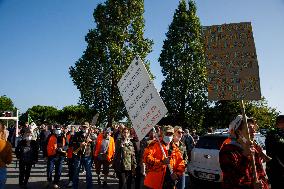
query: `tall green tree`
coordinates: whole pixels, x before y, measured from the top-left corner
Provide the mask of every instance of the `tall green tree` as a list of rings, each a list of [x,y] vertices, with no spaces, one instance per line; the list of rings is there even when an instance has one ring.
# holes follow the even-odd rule
[[[148,39],[144,38],[144,20],[143,16],[144,10],[144,0],[135,0],[131,1],[127,0],[108,0],[103,4],[98,4],[93,14],[96,25],[94,29],[89,30],[89,31],[85,38],[88,45],[82,56],[75,64],[75,66],[70,67],[69,73],[74,83],[80,92],[80,104],[92,109],[96,112],[100,112],[100,116],[111,125],[113,121],[117,121],[126,116],[126,111],[121,97],[117,87],[117,84],[122,75],[136,55],[139,55],[149,69],[149,62],[144,60],[149,52],[151,52],[152,41]]]
[[[159,60],[165,80],[162,83],[160,94],[169,112],[168,119],[172,120],[172,124],[177,124],[191,128],[197,128],[201,126],[204,118],[204,108],[206,107],[207,103],[206,91],[205,62],[202,39],[202,30],[199,19],[196,14],[196,4],[191,0],[187,4],[185,0],[181,0],[174,14],[172,23],[170,24],[168,32],[166,34],[166,39],[164,42],[162,51],[160,55]]]

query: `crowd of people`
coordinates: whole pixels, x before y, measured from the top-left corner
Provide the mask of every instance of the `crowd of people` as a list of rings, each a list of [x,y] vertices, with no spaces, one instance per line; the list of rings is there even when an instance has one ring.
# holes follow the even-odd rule
[[[95,170],[98,185],[104,187],[108,185],[108,177],[111,166],[114,170],[115,174],[119,181],[118,189],[134,188],[171,189],[185,189],[185,178],[186,168],[191,169],[187,165],[191,158],[191,152],[199,138],[194,129],[190,134],[188,129],[184,129],[179,126],[155,126],[143,140],[139,141],[133,128],[129,128],[122,124],[116,125],[102,129],[85,123],[79,126],[41,125],[36,131],[31,125],[27,124],[20,129],[21,140],[16,143],[15,153],[19,163],[19,187],[27,188],[32,167],[38,162],[40,150],[46,159],[46,172],[47,178],[46,187],[59,188],[64,163],[67,162],[69,183],[64,187],[78,189],[80,181],[79,174],[84,170],[86,177],[86,189],[93,189],[93,170]],[[284,115],[279,115],[276,121],[276,128],[267,134],[266,143],[267,156],[257,143],[248,141],[246,137],[247,131],[252,139],[257,129],[256,121],[251,118],[247,118],[248,132],[241,116],[237,116],[229,125],[230,137],[223,144],[220,150],[219,159],[224,179],[222,189],[268,189],[270,181],[272,189],[276,189],[283,186],[284,174],[284,157],[283,152],[284,140]],[[6,166],[12,162],[12,146],[9,141],[5,127],[0,122],[0,189],[4,188],[7,176]],[[262,161],[267,161],[268,178],[262,165]],[[213,133],[211,127],[207,134]]]

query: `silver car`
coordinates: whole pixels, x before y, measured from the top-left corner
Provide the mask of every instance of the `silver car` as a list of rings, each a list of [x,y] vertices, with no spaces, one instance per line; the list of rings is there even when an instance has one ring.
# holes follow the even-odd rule
[[[216,133],[212,134],[207,134],[200,137],[196,145],[193,149],[191,153],[191,160],[188,166],[188,170],[190,177],[191,182],[206,181],[218,183],[222,182],[223,178],[222,175],[222,171],[220,167],[219,160],[219,152],[222,145],[225,140],[229,137],[229,133]],[[263,148],[265,153],[265,136],[259,133],[255,133],[255,141]]]

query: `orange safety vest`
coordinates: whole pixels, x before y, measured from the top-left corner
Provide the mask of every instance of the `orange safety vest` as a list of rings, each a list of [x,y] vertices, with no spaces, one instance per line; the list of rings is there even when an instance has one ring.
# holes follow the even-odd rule
[[[68,135],[67,133],[67,138],[69,145],[67,151],[67,158],[71,159],[73,155],[73,147],[71,147],[70,142],[71,136],[70,132]]]
[[[153,141],[148,147],[143,156],[144,157],[144,161],[148,170],[144,181],[144,185],[150,188],[157,189],[162,189],[164,182],[164,178],[166,171],[166,169],[167,165],[162,164],[160,161],[164,159],[162,151],[160,145],[158,141]],[[182,175],[185,171],[185,164],[181,153],[178,148],[173,143],[173,149],[171,154],[169,158],[170,158],[170,165],[174,173],[178,176],[182,176]],[[168,150],[167,150],[165,145],[163,143],[162,145],[167,156],[168,156]]]
[[[56,155],[57,145],[57,137],[53,134],[52,134],[49,139],[48,141],[47,148],[47,155],[48,157]],[[62,146],[66,146],[65,145],[66,142],[64,137],[63,136]]]
[[[107,160],[110,162],[113,158],[115,151],[115,145],[113,137],[109,136],[110,138],[109,137],[109,142],[107,154]],[[104,138],[102,133],[100,134],[99,134],[96,141],[96,145],[95,149],[94,154],[93,154],[95,158],[97,158],[99,153],[100,153],[101,149],[102,142]]]
[[[230,137],[228,137],[228,138],[224,140],[220,148],[220,149],[225,145],[231,143],[231,141],[232,141]]]

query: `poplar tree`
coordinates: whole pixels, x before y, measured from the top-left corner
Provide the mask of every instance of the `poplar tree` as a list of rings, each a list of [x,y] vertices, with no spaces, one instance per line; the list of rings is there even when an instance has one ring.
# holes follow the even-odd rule
[[[147,54],[151,52],[153,42],[144,37],[144,0],[108,0],[104,3],[98,4],[93,14],[96,26],[95,28],[90,30],[86,36],[87,47],[82,56],[75,64],[75,66],[70,67],[69,72],[74,83],[80,92],[80,104],[84,105],[94,110],[94,112],[100,112],[98,122],[108,122],[108,125],[111,125],[113,121],[118,121],[126,116],[126,111],[117,86],[118,81],[136,55],[139,55],[149,69],[149,61],[144,60]]]
[[[168,32],[166,34],[166,40],[164,40],[163,48],[159,58],[159,61],[162,68],[162,72],[165,79],[162,83],[160,94],[168,110],[168,120],[172,121],[170,124],[191,128],[197,128],[201,126],[204,118],[204,110],[207,105],[207,93],[205,60],[202,39],[202,30],[199,19],[196,14],[196,4],[191,0],[187,4],[185,0],[181,0],[174,14],[172,23],[170,24]]]

